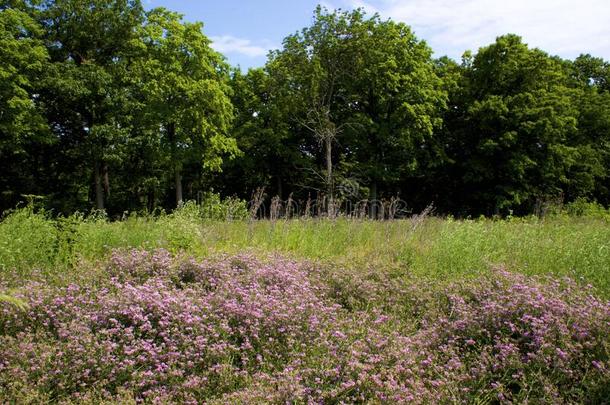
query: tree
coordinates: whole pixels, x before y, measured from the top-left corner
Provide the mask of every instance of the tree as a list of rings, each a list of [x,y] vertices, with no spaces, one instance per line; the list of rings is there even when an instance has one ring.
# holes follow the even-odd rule
[[[541,200],[586,198],[610,205],[610,62],[585,54],[570,62],[529,47],[516,35],[504,35],[474,54],[465,52],[461,64],[446,57],[432,60],[432,50],[405,25],[359,11],[331,11],[317,6],[311,25],[285,38],[281,49],[270,53],[265,67],[244,72],[232,70],[203,33],[201,23],[185,23],[181,15],[161,8],[145,12],[140,0],[4,0],[0,10],[0,209],[12,208],[26,195],[44,196],[44,207],[63,213],[90,208],[105,209],[110,215],[147,208],[180,206],[184,199],[197,197],[196,191],[212,188],[224,194],[247,198],[260,185],[270,194],[301,200],[318,190],[333,209],[341,202],[368,197],[375,200],[398,194],[417,210],[433,201],[440,211],[460,215],[530,213]]]
[[[315,11],[313,24],[299,32],[284,38],[282,49],[272,53],[266,67],[275,82],[285,84],[278,91],[278,101],[290,106],[289,119],[296,120],[300,130],[307,130],[311,132],[318,143],[322,145],[324,168],[324,183],[326,192],[329,198],[333,198],[333,146],[347,123],[343,118],[344,112],[349,107],[348,82],[353,78],[358,57],[358,49],[353,45],[355,32],[354,27],[363,24],[364,14],[360,11],[330,13],[318,5]]]
[[[33,92],[35,82],[41,75],[48,59],[48,55],[40,39],[42,31],[39,25],[25,13],[19,10],[9,8],[0,11],[0,57],[3,62],[0,66],[0,116],[1,150],[6,148],[19,149],[21,144],[29,137],[39,135],[45,123],[36,102],[36,96]]]
[[[231,98],[235,114],[235,119],[231,133],[236,139],[239,148],[244,154],[238,159],[224,163],[225,174],[219,179],[218,190],[230,195],[235,193],[247,199],[257,187],[265,187],[268,193],[282,197],[289,187],[303,182],[304,173],[303,168],[308,166],[309,162],[300,152],[301,140],[298,131],[292,131],[293,127],[286,111],[286,105],[277,100],[277,87],[284,84],[275,82],[263,68],[251,69],[245,74],[238,70],[234,71],[231,78],[232,94]]]
[[[271,79],[284,84],[277,99],[293,108],[286,117],[298,122],[293,131],[308,130],[323,148],[317,149],[304,145],[304,151],[312,150],[323,163],[324,183],[327,195],[332,199],[335,177],[353,174],[370,182],[370,197],[376,200],[378,183],[391,184],[396,187],[399,180],[415,173],[423,154],[433,151],[431,138],[441,123],[441,112],[446,102],[446,92],[435,72],[430,50],[424,42],[417,39],[406,24],[383,21],[376,14],[369,18],[360,10],[347,12],[337,11],[330,13],[319,6],[315,11],[313,25],[285,39],[281,50],[272,54],[267,66]]]
[[[453,139],[456,143],[450,146],[453,161],[459,162],[454,168],[454,173],[461,181],[461,187],[452,197],[460,200],[460,206],[469,207],[472,213],[482,212],[490,214],[517,209],[528,211],[532,209],[536,200],[560,197],[570,181],[568,174],[575,161],[579,158],[578,147],[572,143],[577,131],[577,111],[572,101],[574,94],[567,84],[567,75],[560,60],[552,57],[537,49],[529,49],[516,34],[497,38],[494,44],[480,49],[473,59],[464,59],[463,91],[460,95],[459,114],[454,114],[450,130],[454,132]]]
[[[34,19],[21,9],[0,7],[0,89],[0,171],[4,174],[0,179],[0,187],[3,191],[0,197],[0,209],[11,207],[18,201],[20,194],[32,192],[34,179],[29,178],[30,145],[47,144],[52,142],[36,91],[36,84],[44,75],[48,59],[48,54],[41,40],[43,31]]]
[[[572,64],[572,71],[571,72],[575,80],[582,86],[596,89],[600,92],[610,92],[610,62],[605,61],[601,58],[597,58],[587,54],[583,54],[576,58]]]
[[[569,176],[573,184],[569,190],[570,198],[584,197],[593,198],[607,205],[610,204],[610,63],[590,55],[581,55],[572,63],[568,63],[570,71],[575,82],[574,86],[577,90],[574,102],[578,109],[578,141],[580,156]]]
[[[378,199],[378,184],[382,183],[397,190],[397,183],[423,173],[426,160],[438,159],[440,153],[433,137],[442,124],[441,112],[446,107],[447,95],[437,74],[431,56],[432,52],[425,42],[417,39],[407,25],[390,21],[381,21],[378,16],[373,16],[354,28],[359,32],[353,36],[354,46],[358,51],[359,58],[355,76],[350,85],[350,120],[353,124],[348,128],[345,138],[346,147],[354,160],[354,166],[369,182],[371,200]]]
[[[63,161],[70,164],[64,169],[73,172],[92,173],[95,208],[105,209],[105,199],[109,192],[109,162],[116,158],[117,143],[126,136],[125,120],[128,116],[124,102],[126,95],[123,85],[125,57],[143,19],[143,10],[139,0],[47,0],[39,7],[38,16],[46,32],[46,45],[53,63],[49,70],[49,77],[42,92],[42,96],[50,126],[58,139]]]
[[[162,144],[169,152],[170,171],[173,176],[177,206],[183,202],[183,167],[194,161],[199,168],[212,171],[220,170],[224,154],[234,158],[238,153],[235,140],[228,136],[233,114],[229,95],[230,91],[228,69],[221,56],[211,49],[209,40],[202,32],[202,23],[185,23],[179,14],[160,8],[148,12],[144,23],[139,32],[140,50],[139,57],[132,67],[132,72],[139,82],[137,90],[145,100],[144,113],[148,118],[148,126],[161,130]]]

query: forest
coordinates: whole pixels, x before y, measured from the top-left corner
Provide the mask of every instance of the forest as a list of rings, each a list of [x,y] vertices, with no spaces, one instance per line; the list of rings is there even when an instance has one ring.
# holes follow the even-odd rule
[[[406,25],[361,11],[335,11],[317,7],[309,26],[286,36],[280,49],[270,51],[265,66],[244,71],[228,64],[224,56],[213,50],[202,23],[186,22],[180,14],[161,8],[147,10],[139,0],[3,0],[0,9],[0,208],[5,211],[30,201],[59,215],[105,209],[109,215],[172,209],[189,200],[199,201],[211,192],[248,201],[257,189],[283,200],[354,201],[398,198],[417,213],[433,202],[438,213],[460,216],[532,214],[542,205],[589,201],[608,206],[610,198],[610,62],[587,53],[569,61],[528,46],[519,36],[510,33],[475,51],[465,51],[460,62],[439,56]]]

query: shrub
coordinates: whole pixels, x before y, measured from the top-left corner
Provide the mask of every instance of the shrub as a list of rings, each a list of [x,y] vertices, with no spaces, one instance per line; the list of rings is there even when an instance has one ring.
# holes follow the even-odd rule
[[[495,272],[492,277],[461,285],[453,285],[444,291],[444,308],[435,307],[415,334],[403,334],[399,317],[375,311],[351,313],[329,329],[329,333],[315,355],[294,363],[280,373],[259,379],[246,389],[228,395],[223,401],[238,403],[264,402],[269,403],[303,402],[330,403],[394,402],[399,403],[602,403],[609,397],[610,303],[598,300],[570,280],[530,279],[504,272]]]
[[[6,274],[11,270],[17,270],[17,274],[25,274],[35,268],[45,268],[54,263],[58,241],[58,232],[53,222],[49,220],[47,213],[43,211],[36,212],[29,206],[9,212],[5,215],[0,223],[0,272]]]
[[[320,288],[309,281],[307,268],[297,263],[278,259],[269,264],[257,261],[246,255],[215,262],[172,261],[166,252],[133,251],[126,254],[116,254],[108,268],[110,281],[99,286],[51,287],[31,282],[19,298],[30,305],[26,313],[3,304],[0,320],[0,389],[12,398],[23,395],[40,400],[56,401],[61,398],[77,401],[94,396],[103,399],[113,399],[127,390],[137,399],[194,403],[242,387],[259,371],[272,372],[284,369],[288,361],[298,357],[305,347],[319,338],[322,326],[332,322],[337,306],[324,299]]]
[[[600,204],[596,202],[592,202],[582,198],[580,198],[566,205],[565,210],[568,215],[582,217],[600,218],[610,220],[610,211]]]
[[[60,287],[32,281],[13,296],[28,305],[21,308],[0,300],[0,390],[2,402],[97,402],[111,401],[255,403],[351,403],[360,402],[449,403],[493,402],[508,403],[600,403],[609,397],[610,303],[593,297],[592,291],[568,279],[534,278],[498,271],[486,277],[442,287],[379,270],[358,276],[336,269],[325,269],[277,257],[259,260],[247,255],[200,261],[171,255],[168,251],[115,251],[101,278]]]
[[[193,220],[199,220],[203,219],[224,221],[227,220],[243,220],[249,216],[246,202],[239,199],[230,197],[223,199],[217,194],[208,192],[203,195],[200,202],[190,201],[185,202],[181,207],[174,211],[171,215],[175,217],[187,218]]]

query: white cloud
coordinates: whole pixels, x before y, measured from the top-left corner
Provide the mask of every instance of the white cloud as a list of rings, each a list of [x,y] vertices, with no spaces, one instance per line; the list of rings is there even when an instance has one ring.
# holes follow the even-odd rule
[[[337,6],[333,3],[329,1],[321,0],[323,1],[319,1],[318,3],[320,6],[329,10],[340,8]]]
[[[552,54],[557,54],[566,57],[574,57],[581,53],[588,53],[610,59],[610,0],[342,0],[343,4],[353,7],[361,7],[370,12],[378,12],[382,17],[404,22],[412,26],[418,36],[426,40],[438,54],[447,54],[457,59],[466,48],[476,51],[479,47],[493,42],[497,36],[508,33],[515,33],[522,36],[530,46],[538,47]]]
[[[217,51],[224,54],[240,54],[249,57],[258,57],[265,56],[269,50],[273,48],[269,43],[259,44],[260,45],[255,44],[249,39],[238,38],[230,35],[224,35],[222,36],[211,36],[212,44],[211,46]]]

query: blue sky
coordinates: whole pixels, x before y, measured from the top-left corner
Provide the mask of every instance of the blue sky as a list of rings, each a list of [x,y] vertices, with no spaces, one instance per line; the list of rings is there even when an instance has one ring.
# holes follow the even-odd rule
[[[475,50],[493,41],[496,36],[509,32],[518,34],[524,37],[525,42],[551,53],[572,59],[581,53],[589,53],[610,60],[610,0],[329,0],[325,1],[291,0],[144,0],[148,8],[162,6],[182,13],[188,21],[204,21],[204,31],[214,42],[213,46],[227,57],[230,63],[245,68],[264,65],[268,49],[280,48],[283,37],[308,25],[311,21],[314,8],[319,3],[327,7],[348,9],[361,7],[371,13],[377,12],[384,18],[390,18],[410,24],[419,38],[425,39],[435,52],[436,56],[446,55],[458,59],[466,49]]]

